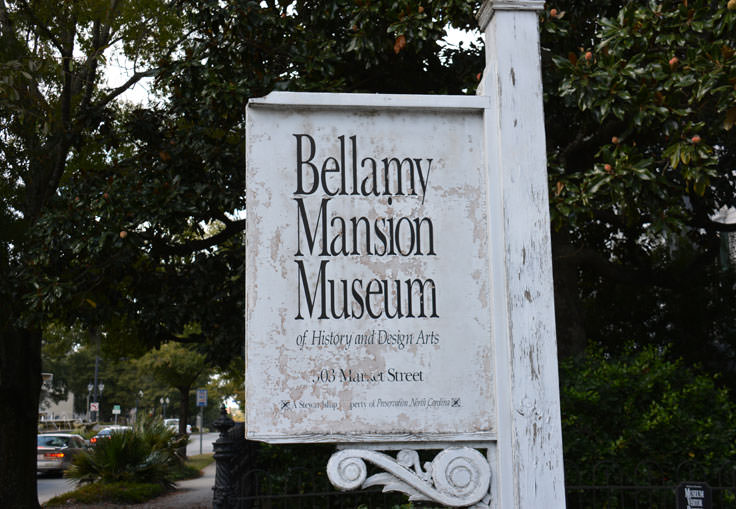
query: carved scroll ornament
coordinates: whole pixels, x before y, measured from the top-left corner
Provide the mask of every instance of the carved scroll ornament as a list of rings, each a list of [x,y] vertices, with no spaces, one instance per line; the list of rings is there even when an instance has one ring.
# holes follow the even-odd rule
[[[430,462],[426,462],[423,469],[416,450],[400,450],[395,459],[389,455],[371,450],[355,449],[346,449],[333,454],[327,465],[327,473],[332,484],[338,489],[345,491],[379,485],[383,485],[383,492],[394,491],[406,493],[411,501],[434,501],[449,507],[473,507],[479,509],[489,507],[489,489],[491,473],[488,461],[480,452],[474,449],[465,447],[444,449]],[[367,477],[366,461],[371,463],[386,471]]]

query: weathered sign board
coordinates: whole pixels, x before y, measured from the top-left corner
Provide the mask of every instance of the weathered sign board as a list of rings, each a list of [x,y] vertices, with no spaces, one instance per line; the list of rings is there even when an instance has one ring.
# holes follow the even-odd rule
[[[328,479],[341,490],[382,484],[410,495],[413,500],[429,500],[453,507],[516,508],[565,508],[544,133],[537,11],[544,7],[543,0],[486,0],[478,16],[485,34],[486,64],[478,96],[440,96],[280,93],[249,101],[246,113],[246,438],[270,442],[334,442],[340,447],[327,464]],[[426,470],[414,449],[441,449]],[[386,471],[366,478],[366,461]],[[400,449],[395,459],[378,451]]]
[[[489,101],[482,97],[440,97],[277,93],[249,103],[247,111],[247,368],[246,373],[247,437],[268,441],[328,441],[487,440],[495,438],[495,417],[487,208],[482,114]]]

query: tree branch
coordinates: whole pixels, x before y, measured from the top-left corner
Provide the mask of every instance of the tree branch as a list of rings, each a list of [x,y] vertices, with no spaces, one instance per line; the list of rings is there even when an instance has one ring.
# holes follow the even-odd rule
[[[151,239],[152,249],[151,255],[155,257],[172,256],[183,256],[215,246],[240,233],[245,230],[245,219],[227,223],[224,229],[216,234],[204,239],[199,239],[175,245],[169,244],[156,237]]]
[[[114,89],[100,100],[95,103],[92,108],[95,109],[102,109],[113,100],[117,97],[122,94],[142,79],[148,77],[153,77],[161,71],[162,67],[155,67],[157,68],[152,68],[145,71],[135,73],[122,85]]]
[[[560,150],[560,164],[568,171],[575,171],[575,169],[583,165],[574,163],[576,160],[581,158],[580,154],[588,155],[602,145],[609,142],[613,135],[620,134],[626,124],[622,121],[616,120],[608,123],[592,134],[585,136],[582,134],[585,130],[581,130],[575,138]]]
[[[38,29],[60,52],[64,52],[62,41],[57,38],[49,29],[46,24],[40,21],[35,15],[35,14],[26,0],[21,0],[19,3],[30,20]],[[3,10],[5,10],[5,6],[3,1]]]

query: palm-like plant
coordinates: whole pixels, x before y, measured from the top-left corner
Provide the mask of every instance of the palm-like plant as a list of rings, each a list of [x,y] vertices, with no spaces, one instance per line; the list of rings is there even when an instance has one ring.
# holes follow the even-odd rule
[[[113,433],[109,439],[100,441],[92,451],[78,455],[67,475],[79,483],[92,482],[135,482],[158,483],[168,488],[173,486],[172,474],[175,468],[181,465],[182,459],[177,450],[186,444],[186,437],[178,437],[160,422],[151,421],[145,423],[136,430]]]

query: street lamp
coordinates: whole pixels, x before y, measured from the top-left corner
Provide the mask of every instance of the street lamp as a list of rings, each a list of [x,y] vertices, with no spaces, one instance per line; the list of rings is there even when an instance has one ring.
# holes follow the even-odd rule
[[[101,414],[101,403],[102,395],[105,386],[104,383],[100,382],[98,385],[99,395],[99,404],[100,416]]]
[[[90,420],[90,396],[94,387],[90,382],[87,387],[88,391],[86,409],[86,419],[88,423]]]
[[[162,406],[162,411],[163,419],[167,418],[166,417],[166,405],[168,405],[170,401],[169,397],[160,397],[160,402]]]
[[[134,422],[137,424],[137,417],[139,402],[142,398],[144,393],[140,389],[137,393],[136,397],[135,414]]]
[[[90,384],[87,386],[88,390],[88,411],[90,407],[89,401],[90,393],[92,393],[93,402],[96,406],[97,410],[94,411],[94,420],[95,422],[99,421],[100,409],[100,402],[102,393],[104,389],[104,383],[100,382],[101,383]]]

